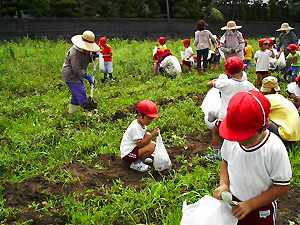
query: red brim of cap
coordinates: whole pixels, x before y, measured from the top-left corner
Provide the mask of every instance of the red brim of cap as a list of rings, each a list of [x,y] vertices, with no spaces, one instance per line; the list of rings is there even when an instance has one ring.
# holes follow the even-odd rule
[[[231,141],[235,141],[237,142],[246,140],[253,136],[258,130],[259,129],[245,130],[233,130],[228,127],[226,116],[221,123],[219,130],[219,133],[221,137],[227,140]]]
[[[285,49],[290,50],[297,50],[294,48],[288,48],[288,47]]]
[[[157,114],[144,114],[151,118],[159,118]]]

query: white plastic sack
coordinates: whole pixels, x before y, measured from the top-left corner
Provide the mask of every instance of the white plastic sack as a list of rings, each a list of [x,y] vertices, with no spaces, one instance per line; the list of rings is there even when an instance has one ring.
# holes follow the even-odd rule
[[[103,54],[99,54],[99,68],[101,72],[105,72],[104,65],[104,59],[102,55]]]
[[[158,48],[156,45],[153,50],[153,57],[156,53]]]
[[[219,92],[220,91],[216,88],[211,88],[208,92],[203,101],[200,108],[201,108],[205,115],[208,115],[209,112],[213,112],[213,115],[218,115],[218,113],[220,109],[221,100]]]
[[[278,60],[278,66],[279,68],[283,68],[287,66],[286,65],[284,53],[281,53],[281,54]]]
[[[206,195],[194,204],[187,205],[185,200],[183,203],[182,211],[183,217],[182,215],[181,225],[236,225],[238,221],[231,213],[231,206],[228,204],[222,201],[207,195]]]
[[[164,145],[163,144],[161,135],[159,134],[157,137],[156,141],[156,145],[155,150],[153,155],[154,155],[153,165],[155,169],[160,170],[164,170],[169,168],[172,166],[171,161],[167,152]]]

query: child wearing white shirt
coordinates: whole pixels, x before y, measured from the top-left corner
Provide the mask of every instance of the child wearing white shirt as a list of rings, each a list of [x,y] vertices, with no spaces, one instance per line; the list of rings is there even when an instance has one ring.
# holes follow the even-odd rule
[[[184,39],[183,44],[185,48],[186,48],[184,53],[184,57],[181,64],[180,64],[182,72],[183,70],[183,65],[186,65],[188,68],[190,72],[192,69],[192,67],[194,63],[193,55],[194,55],[192,48],[190,46],[190,39]]]

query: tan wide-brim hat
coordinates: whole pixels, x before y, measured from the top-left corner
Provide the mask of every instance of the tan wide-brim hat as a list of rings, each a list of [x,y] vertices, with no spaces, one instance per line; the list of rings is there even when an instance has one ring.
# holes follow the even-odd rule
[[[276,91],[280,91],[280,87],[279,87],[277,78],[272,76],[269,76],[265,78],[262,81],[262,83],[261,92],[265,92],[266,93],[271,92],[272,88],[273,89]]]
[[[236,21],[228,21],[227,24],[227,26],[222,27],[221,30],[234,30],[239,29],[243,26],[237,26],[235,22]]]
[[[87,31],[83,31],[85,32],[81,35],[76,35],[71,38],[72,43],[78,47],[79,48],[83,49],[87,51],[94,52],[96,52],[100,50],[100,48],[95,42],[95,36],[93,32],[88,30]]]
[[[295,28],[290,27],[288,23],[282,23],[281,28],[276,30],[277,31],[282,31],[291,30]]]

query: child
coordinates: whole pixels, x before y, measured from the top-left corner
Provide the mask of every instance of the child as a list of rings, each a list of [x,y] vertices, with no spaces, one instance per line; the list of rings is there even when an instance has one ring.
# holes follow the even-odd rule
[[[295,80],[295,82],[293,82],[289,84],[288,84],[286,92],[287,92],[288,97],[293,99],[294,104],[297,108],[300,113],[300,74]]]
[[[227,107],[230,100],[235,94],[241,91],[248,90],[256,90],[253,84],[246,80],[242,79],[243,74],[244,64],[242,60],[237,56],[233,56],[226,60],[225,65],[225,69],[228,73],[228,79],[221,79],[213,80],[207,83],[207,87],[211,88],[214,87],[219,89],[221,97],[221,103],[220,110],[218,116],[218,120],[212,130],[212,147],[214,151],[214,156],[218,158],[219,154],[220,146],[220,142],[218,133],[219,127],[227,112]],[[211,116],[209,115],[209,121],[212,121],[216,118],[210,118]]]
[[[101,50],[100,52],[102,53],[104,60],[104,82],[107,83],[108,81],[107,76],[107,72],[109,75],[110,82],[111,81],[115,81],[112,76],[113,70],[113,59],[112,54],[113,54],[111,46],[108,43],[107,45],[107,41],[105,37],[101,37],[99,40],[99,45],[101,46]]]
[[[190,72],[192,70],[193,62],[194,64],[193,56],[194,54],[192,48],[190,46],[190,40],[188,39],[184,39],[183,42],[184,47],[186,48],[184,54],[184,60],[183,58],[181,65],[180,63],[181,69],[182,71],[183,69],[183,65],[186,65],[188,68]]]
[[[212,46],[210,52],[211,52],[211,56],[208,60],[209,68],[211,68],[212,63],[216,69],[219,67],[220,60],[221,56],[219,48],[220,46],[220,42],[217,37],[218,36],[214,35],[213,36],[215,39],[217,44],[215,47],[211,42]]]
[[[221,195],[222,191],[231,191],[234,200],[238,201],[238,206],[232,206],[231,214],[238,219],[238,225],[255,225],[259,224],[268,225],[275,225],[277,204],[276,200],[288,192],[292,173],[289,158],[285,146],[279,138],[268,130],[268,118],[270,110],[270,102],[263,95],[256,91],[242,91],[233,96],[228,106],[227,114],[220,127],[220,135],[225,139],[221,150],[222,158],[220,169],[220,186],[214,190],[214,197],[221,200]]]
[[[294,142],[299,140],[300,136],[300,122],[298,113],[296,108],[293,103],[281,95],[280,94],[280,88],[276,77],[269,76],[264,78],[262,82],[261,93],[270,101],[271,107],[270,116],[269,114],[270,120],[270,125],[269,130],[277,135],[283,141],[285,145],[289,145]]]
[[[146,172],[149,167],[146,163],[152,163],[151,155],[155,149],[155,144],[151,141],[156,137],[157,137],[160,131],[157,127],[151,134],[146,132],[148,124],[152,124],[153,118],[159,118],[157,114],[157,108],[155,103],[151,101],[147,100],[142,100],[138,105],[138,111],[137,118],[130,124],[125,133],[122,140],[120,148],[121,154],[121,158],[126,162],[131,163],[129,168],[142,172]]]
[[[158,40],[159,45],[158,43],[157,48],[161,49],[163,51],[167,49],[167,47],[165,43],[166,43],[165,37],[160,37]]]
[[[244,54],[244,58],[243,62],[247,65],[245,69],[246,70],[248,70],[249,69],[251,65],[251,61],[254,57],[254,51],[252,47],[252,46],[247,44],[247,40],[245,38],[244,43],[245,43]]]
[[[264,39],[260,39],[259,42],[260,50],[256,51],[254,58],[255,59],[256,69],[257,78],[256,80],[255,85],[258,89],[260,87],[260,83],[263,78],[269,75],[269,66],[270,62],[269,57],[270,57],[274,58],[275,56],[272,50],[268,50],[269,46],[268,47],[269,41],[270,40]]]
[[[69,107],[69,113],[71,114],[77,111],[79,105],[83,107],[83,102],[88,101],[85,90],[84,85],[84,79],[88,80],[90,84],[93,84],[93,80],[91,76],[86,73],[89,63],[93,62],[93,57],[92,52],[96,52],[99,51],[99,46],[94,42],[95,36],[92,31],[84,31],[83,35],[77,35],[73,36],[71,40],[74,45],[71,47],[66,56],[66,58],[62,68],[62,79],[68,86],[72,94],[72,96]]]
[[[290,44],[287,48],[288,51],[289,49],[289,53],[290,52],[286,59],[287,60],[291,59],[292,63],[290,67],[287,71],[286,74],[287,76],[291,75],[292,77],[292,82],[295,82],[295,78],[297,77],[297,74],[299,70],[300,66],[300,54],[297,50],[297,46],[294,44]]]
[[[160,67],[160,63],[163,59],[164,53],[161,49],[157,49],[156,53],[153,56],[154,63],[153,70],[154,75],[157,75],[159,71]]]

